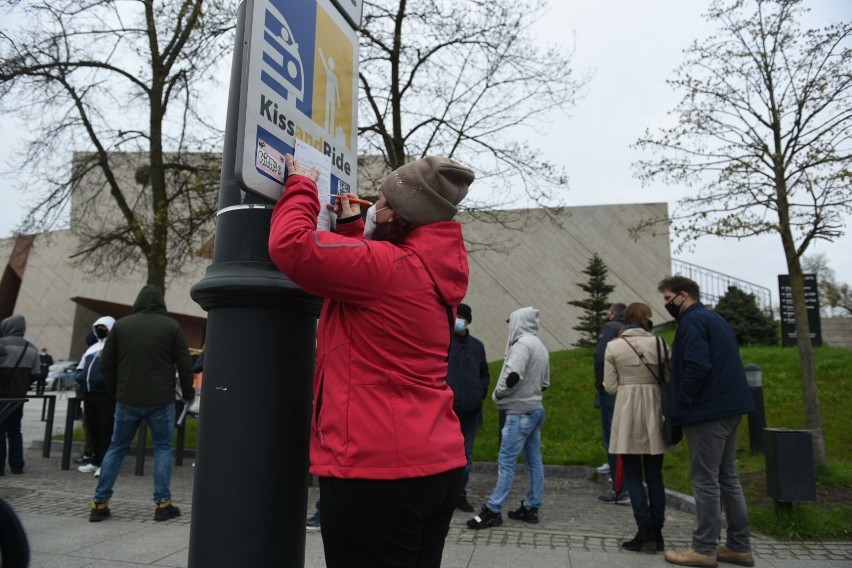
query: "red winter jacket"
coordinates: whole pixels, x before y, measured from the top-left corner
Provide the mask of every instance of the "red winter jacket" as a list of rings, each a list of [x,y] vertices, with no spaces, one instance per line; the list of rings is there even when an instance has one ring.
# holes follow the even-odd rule
[[[320,205],[314,183],[306,177],[293,175],[287,178],[285,192],[272,215],[269,252],[277,267],[306,292],[326,298],[319,319],[310,456],[312,474],[331,478],[394,479],[433,475],[465,466],[466,462],[460,426],[453,409],[453,394],[445,382],[451,325],[446,306],[455,309],[466,293],[469,275],[467,258],[460,223],[440,221],[413,229],[401,245],[363,239],[363,222],[340,225],[340,234],[315,230]]]

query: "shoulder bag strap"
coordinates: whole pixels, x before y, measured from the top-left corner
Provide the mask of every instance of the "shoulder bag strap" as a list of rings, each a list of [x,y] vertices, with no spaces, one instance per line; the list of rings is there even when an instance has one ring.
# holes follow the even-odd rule
[[[19,367],[21,361],[26,353],[27,349],[28,349],[29,345],[25,344],[21,353],[16,363],[12,369],[11,368],[10,374],[13,374],[15,370]]]
[[[636,354],[640,360],[646,367],[652,375],[659,383],[660,379],[647,362],[643,355],[637,351],[635,347],[625,338],[622,335],[621,339],[625,341]]]

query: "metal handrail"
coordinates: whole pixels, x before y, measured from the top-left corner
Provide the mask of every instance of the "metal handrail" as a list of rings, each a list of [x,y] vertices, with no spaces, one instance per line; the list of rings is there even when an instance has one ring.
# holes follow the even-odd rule
[[[770,289],[744,280],[678,259],[672,257],[672,274],[679,274],[693,280],[699,284],[702,301],[707,304],[714,305],[726,294],[729,287],[734,286],[746,293],[753,294],[759,307],[768,314],[772,314],[772,295]]]

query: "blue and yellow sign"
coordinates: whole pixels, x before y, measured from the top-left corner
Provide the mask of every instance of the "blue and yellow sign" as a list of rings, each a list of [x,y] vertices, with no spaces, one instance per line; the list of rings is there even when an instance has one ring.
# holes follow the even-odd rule
[[[293,153],[296,139],[300,139],[331,157],[331,194],[356,190],[357,142],[357,107],[358,41],[354,31],[330,0],[246,0],[246,43],[244,49],[241,85],[240,124],[235,175],[242,188],[277,201],[283,189],[285,153]]]

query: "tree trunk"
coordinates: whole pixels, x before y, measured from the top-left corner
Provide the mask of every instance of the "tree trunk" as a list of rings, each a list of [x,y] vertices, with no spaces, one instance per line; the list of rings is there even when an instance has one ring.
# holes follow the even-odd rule
[[[813,442],[813,450],[815,465],[819,468],[825,468],[828,463],[823,432],[821,424],[819,395],[816,378],[816,371],[809,325],[804,289],[804,280],[800,262],[793,245],[792,235],[787,232],[782,232],[782,240],[784,245],[791,285],[795,318],[795,324],[797,340],[797,346],[800,358],[800,366],[807,428],[811,431]]]

